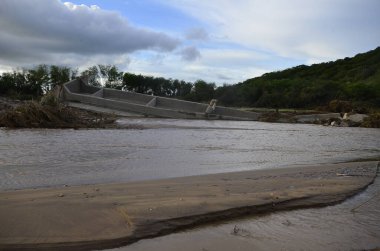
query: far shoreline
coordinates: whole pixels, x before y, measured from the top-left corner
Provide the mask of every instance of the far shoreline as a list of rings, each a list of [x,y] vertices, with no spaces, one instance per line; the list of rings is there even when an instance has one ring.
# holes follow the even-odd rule
[[[121,126],[116,123],[117,118],[156,118],[134,113],[124,112],[86,104],[71,102],[59,102],[51,93],[43,97],[41,102],[31,101],[20,101],[14,100],[0,96],[0,128],[14,129],[25,128],[42,128],[65,129],[151,129],[139,125]],[[309,110],[304,110],[298,111],[289,109],[285,112],[271,111],[271,109],[241,108],[242,111],[256,111],[259,115],[257,122],[284,123],[297,124],[312,124],[339,127],[359,127],[374,128],[378,127],[375,121],[376,117],[372,118],[371,115],[352,113],[343,114]]]

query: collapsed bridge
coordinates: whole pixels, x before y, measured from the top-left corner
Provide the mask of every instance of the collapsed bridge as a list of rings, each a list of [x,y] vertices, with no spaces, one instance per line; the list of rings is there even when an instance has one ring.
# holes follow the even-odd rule
[[[153,117],[171,118],[180,119],[194,119],[249,120],[258,121],[259,113],[244,111],[220,106],[216,106],[216,100],[212,100],[209,105],[205,104],[180,100],[137,93],[106,88],[96,87],[88,85],[87,81],[83,78],[79,78],[68,82],[63,85],[63,92],[60,94],[64,101],[72,102],[76,102],[97,107],[107,108],[116,111],[128,112]]]

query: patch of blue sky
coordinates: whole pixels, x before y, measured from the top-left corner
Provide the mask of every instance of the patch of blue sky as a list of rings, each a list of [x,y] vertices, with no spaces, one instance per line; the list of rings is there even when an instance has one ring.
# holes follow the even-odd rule
[[[95,5],[99,6],[103,10],[117,11],[129,21],[132,25],[156,30],[164,31],[170,33],[179,33],[181,34],[188,29],[199,26],[205,26],[198,20],[193,18],[185,13],[166,5],[161,4],[155,0],[106,0],[108,1],[100,0],[72,0],[70,1],[76,4],[84,4],[88,6]]]

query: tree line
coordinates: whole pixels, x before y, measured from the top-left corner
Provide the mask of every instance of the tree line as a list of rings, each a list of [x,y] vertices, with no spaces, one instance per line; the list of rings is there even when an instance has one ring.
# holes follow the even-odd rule
[[[2,73],[0,77],[0,94],[15,98],[22,99],[29,99],[38,98],[56,86],[64,83],[77,77],[77,71],[72,69],[68,67],[52,65],[53,66],[41,65],[36,67],[31,69],[24,69],[19,71],[7,72]]]
[[[148,94],[170,97],[199,102],[208,102],[212,99],[217,99],[219,105],[241,107],[300,108],[313,108],[326,105],[333,100],[342,100],[370,107],[380,107],[380,47],[367,53],[359,54],[352,58],[347,58],[335,61],[308,66],[302,65],[284,70],[265,74],[260,77],[253,78],[233,85],[216,86],[216,84],[200,80],[189,82],[182,80],[139,75],[127,72],[121,72],[115,65],[94,65],[80,73],[75,69],[64,66],[54,66],[40,65],[32,69],[5,73],[0,76],[0,94],[22,98],[37,98],[56,86],[80,76],[88,76],[90,85]]]
[[[200,102],[204,101],[208,101],[213,98],[216,87],[215,83],[208,83],[202,80],[198,80],[193,83],[182,80],[174,79],[167,79],[160,77],[145,76],[121,71],[114,65],[94,65],[79,73],[77,69],[73,69],[67,66],[47,65],[39,65],[33,68],[3,73],[0,77],[0,95],[3,95],[19,99],[37,99],[47,92],[51,90],[56,86],[82,76],[87,76],[90,85],[148,94],[153,94],[159,96],[172,97]]]

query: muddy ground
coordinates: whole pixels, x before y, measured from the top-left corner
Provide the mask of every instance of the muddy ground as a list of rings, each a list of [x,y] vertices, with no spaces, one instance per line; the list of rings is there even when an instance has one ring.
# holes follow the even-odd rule
[[[0,193],[0,249],[9,250],[88,250],[115,247],[129,244],[141,239],[162,235],[190,227],[227,219],[282,210],[329,205],[339,202],[361,191],[375,180],[378,162],[354,162],[316,166],[300,166],[289,168],[249,171],[186,177],[169,179],[118,184],[105,184],[71,187],[6,191]]]

